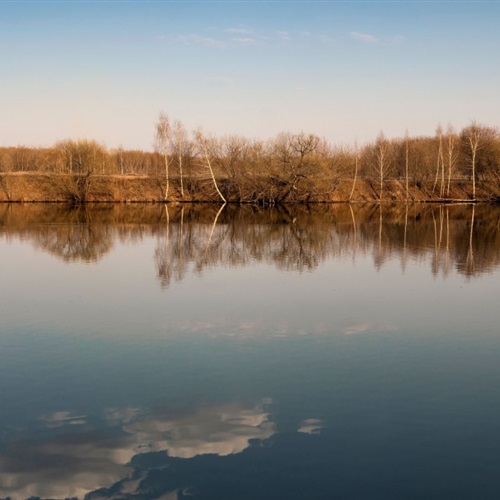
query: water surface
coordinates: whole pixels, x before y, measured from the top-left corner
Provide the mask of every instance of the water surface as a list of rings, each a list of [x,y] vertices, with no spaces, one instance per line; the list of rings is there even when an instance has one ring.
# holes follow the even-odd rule
[[[40,205],[0,206],[0,498],[159,499],[498,498],[500,452],[499,208],[488,206],[328,206],[274,210],[212,206],[98,206],[90,209]]]

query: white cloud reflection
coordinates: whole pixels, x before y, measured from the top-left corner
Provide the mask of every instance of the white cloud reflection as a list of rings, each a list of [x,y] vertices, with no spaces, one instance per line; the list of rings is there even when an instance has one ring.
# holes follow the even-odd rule
[[[372,326],[372,322],[359,322],[361,323],[356,323],[343,328],[343,333],[346,335],[351,335],[363,333],[368,332]]]
[[[147,476],[147,470],[135,469],[130,465],[133,457],[146,452],[165,452],[168,456],[183,459],[209,454],[223,456],[241,453],[250,446],[251,440],[266,440],[277,432],[270,413],[267,409],[272,403],[271,398],[264,398],[261,403],[252,407],[234,403],[200,407],[188,413],[173,415],[144,411],[134,407],[105,409],[103,417],[110,427],[97,431],[86,421],[86,426],[82,432],[74,432],[74,421],[85,419],[68,411],[57,412],[40,419],[46,429],[58,428],[58,432],[54,437],[52,429],[48,438],[31,441],[19,439],[8,453],[0,454],[0,498],[9,497],[13,500],[23,500],[31,497],[54,498],[83,497],[102,488],[113,487],[113,495],[93,493],[92,499],[121,499],[141,495],[143,483]],[[318,433],[323,426],[323,421],[316,418],[306,418],[298,425],[297,432],[309,434]],[[166,500],[177,500],[181,491],[183,497],[189,494],[189,488],[169,491],[156,498]]]
[[[396,325],[386,321],[365,321],[363,322],[355,323],[342,328],[342,333],[345,335],[353,335],[367,333],[394,332],[398,330],[398,327]]]
[[[248,339],[265,337],[269,339],[274,338],[285,338],[306,336],[345,335],[353,335],[365,333],[381,333],[399,331],[398,325],[386,320],[376,319],[363,320],[349,324],[337,324],[323,320],[319,320],[314,323],[310,323],[305,326],[294,320],[288,320],[284,318],[279,318],[271,320],[263,318],[256,318],[252,319],[223,316],[211,316],[203,320],[183,320],[176,325],[176,329],[183,334],[201,334],[210,338]]]
[[[205,454],[215,454],[223,456],[241,452],[249,446],[250,440],[255,439],[267,439],[275,433],[275,425],[269,421],[269,414],[265,412],[258,406],[250,409],[246,409],[234,403],[222,406],[199,409],[193,414],[171,419],[155,417],[140,420],[124,426],[124,430],[132,436],[136,444],[136,448],[148,449],[152,451],[165,451],[172,457],[189,458]]]
[[[135,408],[105,410],[104,419],[118,428],[121,432],[100,433],[90,428],[78,433],[69,432],[69,426],[84,418],[72,416],[70,412],[58,412],[42,418],[45,428],[66,427],[68,431],[47,439],[30,442],[19,440],[15,449],[0,455],[0,497],[20,500],[35,496],[54,498],[83,497],[92,491],[121,482],[122,493],[134,493],[141,482],[131,476],[132,468],[128,465],[136,454],[152,451],[165,451],[170,457],[189,458],[205,454],[215,454],[223,456],[243,452],[250,444],[251,440],[270,438],[275,432],[275,424],[269,420],[270,414],[259,405],[248,407],[235,403],[200,408],[191,413],[173,417],[159,414],[148,414]],[[177,498],[177,492],[173,491],[161,498],[170,499]]]
[[[86,415],[72,415],[71,412],[65,411],[60,411],[62,412],[57,412],[41,417],[41,420],[45,422],[47,427],[51,428],[55,428],[60,427],[67,425],[84,425],[86,422]]]
[[[63,436],[29,446],[19,443],[15,452],[0,456],[0,498],[10,497],[14,500],[21,500],[32,497],[55,498],[83,497],[88,493],[100,487],[109,486],[129,475],[130,468],[126,466],[132,455],[119,448],[118,443],[113,440],[103,442],[95,436],[84,435],[83,442],[75,442],[75,436]]]
[[[302,433],[311,434],[318,433],[321,429],[323,427],[323,423],[322,420],[313,418],[308,418],[310,419],[305,419],[300,425],[298,432]]]

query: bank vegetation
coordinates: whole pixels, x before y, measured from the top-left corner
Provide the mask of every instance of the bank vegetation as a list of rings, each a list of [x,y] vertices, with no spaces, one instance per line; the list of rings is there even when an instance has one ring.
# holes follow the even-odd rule
[[[498,201],[500,197],[500,134],[498,129],[473,122],[461,130],[438,126],[434,136],[411,136],[389,139],[381,133],[373,142],[360,146],[332,145],[325,139],[310,133],[282,133],[269,140],[263,141],[235,135],[217,137],[200,131],[188,132],[180,121],[173,121],[161,113],[155,126],[155,151],[108,149],[96,141],[82,140],[66,140],[45,148],[21,146],[0,148],[0,202],[56,201],[77,204],[89,202],[212,202],[251,203],[268,206],[290,203],[344,202],[376,201],[381,202],[466,201]]]

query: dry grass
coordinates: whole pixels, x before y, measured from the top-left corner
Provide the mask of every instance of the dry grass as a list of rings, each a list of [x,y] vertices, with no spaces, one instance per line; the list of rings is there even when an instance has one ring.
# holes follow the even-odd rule
[[[16,172],[14,173],[0,173],[0,202],[60,202],[77,204],[89,202],[152,203],[164,201],[165,182],[163,178],[127,175],[102,175],[82,176],[63,174],[52,174]],[[348,202],[353,180],[346,179],[328,183],[304,183],[299,192],[286,201],[303,203],[310,202]],[[440,199],[437,192],[433,193],[431,183],[426,184],[410,185],[409,201],[416,202],[471,200],[471,184],[466,181],[452,183],[449,197]],[[190,191],[181,199],[178,181],[171,179],[168,201],[200,201],[215,202],[219,201],[218,196],[208,183],[196,179],[188,180]],[[358,179],[351,202],[369,202],[378,201],[379,187],[377,183],[367,179]],[[404,181],[390,180],[384,186],[384,202],[403,202],[407,200]],[[488,201],[500,199],[500,186],[494,182],[481,182],[477,188],[477,200]],[[261,201],[253,195],[250,199],[241,199],[231,193],[239,192],[235,186],[227,185],[228,201],[257,202]]]

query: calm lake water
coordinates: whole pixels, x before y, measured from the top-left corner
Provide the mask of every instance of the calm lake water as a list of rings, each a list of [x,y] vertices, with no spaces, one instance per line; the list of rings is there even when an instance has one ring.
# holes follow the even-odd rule
[[[74,209],[56,205],[0,206],[0,498],[85,499],[499,499],[500,486],[500,208],[488,206],[346,206],[295,207],[279,210],[209,206],[104,206]]]

